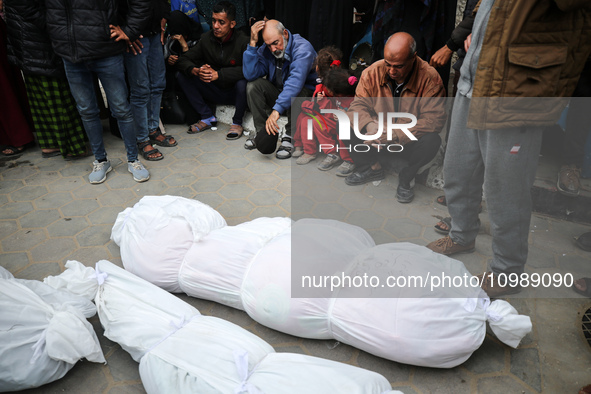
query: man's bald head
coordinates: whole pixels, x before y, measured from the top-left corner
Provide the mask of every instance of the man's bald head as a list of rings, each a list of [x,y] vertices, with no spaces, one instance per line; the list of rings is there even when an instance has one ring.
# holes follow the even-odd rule
[[[410,34],[403,32],[393,34],[389,37],[384,47],[384,60],[388,69],[388,73],[389,77],[399,84],[404,82],[412,70],[412,64],[416,55],[416,43],[414,39]]]
[[[282,23],[276,20],[269,20],[265,22],[265,25],[262,31],[262,36],[263,40],[275,57],[280,58],[284,56],[286,46],[289,38],[289,34]]]

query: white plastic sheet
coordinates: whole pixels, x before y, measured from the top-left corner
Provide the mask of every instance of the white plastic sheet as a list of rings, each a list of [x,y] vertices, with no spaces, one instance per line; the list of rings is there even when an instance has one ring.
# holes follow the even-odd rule
[[[167,394],[182,393],[265,393],[269,394],[316,393],[363,393],[372,394],[393,393],[387,379],[376,373],[341,363],[308,356],[284,353],[278,355],[271,346],[257,336],[234,324],[214,317],[202,316],[199,311],[171,294],[106,261],[98,262],[95,269],[83,267],[80,262],[70,261],[66,264],[67,270],[60,276],[46,278],[45,282],[59,288],[77,289],[79,293],[95,298],[96,307],[107,337],[121,345],[139,364],[140,376],[147,392]]]
[[[36,387],[62,378],[82,357],[94,362],[106,362],[93,328],[86,319],[93,316],[96,312],[95,306],[88,299],[63,291],[57,290],[37,281],[16,279],[4,268],[0,267],[0,392],[20,390]]]
[[[172,197],[147,197],[119,215],[112,232],[112,238],[120,245],[123,263],[126,269],[164,289],[218,302],[246,311],[253,319],[266,326],[296,336],[320,339],[334,339],[391,360],[421,366],[448,368],[462,364],[481,345],[485,337],[487,320],[500,340],[514,348],[531,329],[531,320],[502,300],[491,302],[480,289],[465,289],[393,288],[388,298],[379,298],[368,287],[362,296],[339,287],[330,297],[291,298],[291,258],[297,258],[296,267],[310,265],[321,275],[332,275],[337,267],[351,275],[366,274],[383,278],[393,274],[426,278],[433,272],[453,277],[472,277],[461,262],[435,253],[424,247],[408,243],[395,243],[376,246],[369,234],[359,227],[332,220],[304,219],[293,224],[288,218],[261,218],[235,226],[223,226],[210,207],[197,201],[174,197],[177,216],[160,218],[167,226],[151,227],[152,212],[158,212]],[[166,248],[165,257],[153,250],[158,247]],[[200,233],[198,239],[192,236],[195,232]]]

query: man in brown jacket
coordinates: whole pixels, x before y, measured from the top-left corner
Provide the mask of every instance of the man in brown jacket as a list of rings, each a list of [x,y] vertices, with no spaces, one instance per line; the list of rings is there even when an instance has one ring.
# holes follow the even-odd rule
[[[394,33],[386,43],[384,49],[384,59],[374,63],[363,72],[356,92],[356,96],[347,113],[352,123],[357,116],[357,129],[369,139],[363,139],[351,132],[350,153],[355,165],[355,172],[345,178],[347,185],[360,185],[371,181],[382,180],[385,176],[380,162],[385,155],[396,154],[406,159],[409,164],[400,171],[396,197],[400,203],[410,203],[414,197],[411,183],[420,167],[430,162],[435,156],[441,144],[441,139],[438,134],[447,120],[444,105],[445,90],[441,78],[435,69],[417,56],[415,40],[407,33]],[[388,113],[406,113],[416,116],[416,125],[406,128],[394,128],[390,140],[386,132],[388,128]],[[410,118],[401,115],[393,119],[392,123],[400,124],[409,123]],[[374,140],[368,138],[375,134]]]
[[[591,49],[591,5],[588,0],[481,0],[477,10],[472,36],[467,41],[468,50],[462,68],[452,115],[449,140],[444,164],[445,190],[448,208],[452,218],[450,235],[426,246],[445,255],[473,251],[480,225],[478,214],[483,186],[491,225],[493,258],[487,274],[482,278],[482,287],[491,298],[521,292],[521,284],[527,285],[527,277],[522,276],[527,258],[529,228],[531,216],[531,192],[541,145],[543,127],[556,122],[575,86]]]

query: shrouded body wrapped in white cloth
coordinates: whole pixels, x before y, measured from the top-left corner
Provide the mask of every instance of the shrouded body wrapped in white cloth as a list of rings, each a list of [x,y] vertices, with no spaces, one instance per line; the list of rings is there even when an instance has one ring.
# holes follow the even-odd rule
[[[98,340],[92,326],[86,319],[97,313],[94,304],[85,298],[67,292],[54,289],[40,281],[15,279],[8,271],[0,266],[0,392],[22,390],[40,386],[61,378],[72,368],[79,359],[85,358],[94,362],[105,362]]]
[[[314,267],[321,277],[335,274],[335,267],[351,276],[364,274],[384,278],[388,276],[412,276],[424,279],[435,273],[452,277],[472,277],[461,262],[435,253],[426,248],[408,243],[395,243],[376,246],[370,235],[359,227],[332,220],[305,219],[294,223],[288,218],[261,218],[235,226],[227,226],[222,216],[206,204],[178,197],[144,197],[132,208],[120,213],[112,230],[112,239],[120,246],[122,260],[126,269],[170,292],[182,292],[195,297],[211,300],[246,311],[256,321],[271,328],[296,336],[320,339],[335,339],[387,359],[420,366],[450,368],[463,363],[482,343],[486,334],[486,321],[501,341],[515,348],[531,328],[531,319],[521,315],[507,302],[498,300],[491,303],[485,293],[472,287],[422,288],[396,287],[389,289],[387,298],[370,286],[363,290],[338,287],[328,296],[314,296],[292,299],[292,259],[295,268]]]
[[[107,261],[98,262],[95,269],[83,266],[80,262],[70,261],[66,264],[67,270],[59,276],[46,278],[44,282],[55,288],[65,289],[95,300],[100,320],[105,330],[105,336],[118,343],[138,362],[141,379],[147,392],[167,394],[196,393],[253,394],[332,393],[371,394],[394,393],[388,381],[379,374],[349,365],[299,354],[276,353],[270,345],[245,329],[218,318],[201,315],[198,310],[171,294],[124,270]]]

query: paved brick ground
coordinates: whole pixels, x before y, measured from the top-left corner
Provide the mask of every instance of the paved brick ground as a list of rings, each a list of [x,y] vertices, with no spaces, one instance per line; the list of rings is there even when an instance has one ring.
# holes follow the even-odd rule
[[[231,225],[263,216],[278,216],[334,218],[362,226],[370,232],[377,243],[407,241],[423,245],[440,237],[432,228],[438,217],[446,216],[446,209],[433,201],[442,192],[416,185],[417,198],[411,204],[403,205],[394,201],[396,177],[391,175],[378,186],[370,185],[349,187],[331,171],[326,173],[315,170],[315,162],[297,169],[292,160],[280,160],[243,149],[244,138],[237,141],[225,141],[227,126],[222,125],[218,131],[189,136],[181,126],[169,126],[167,131],[179,140],[179,147],[161,149],[165,156],[163,161],[146,163],[152,178],[144,184],[135,183],[126,169],[123,143],[106,133],[107,150],[115,168],[102,185],[90,185],[87,180],[93,158],[67,163],[60,158],[42,159],[39,150],[30,150],[14,160],[0,162],[0,264],[19,278],[40,280],[48,275],[60,274],[67,260],[74,259],[90,265],[103,258],[121,265],[119,249],[109,238],[111,227],[118,213],[144,196],[169,194],[198,199],[217,209]],[[580,334],[580,316],[591,304],[591,300],[580,297],[568,288],[552,293],[566,298],[540,298],[545,295],[529,291],[510,301],[519,311],[532,317],[534,329],[516,350],[508,348],[490,335],[467,362],[456,368],[444,370],[408,366],[382,359],[334,341],[320,341],[295,338],[261,326],[242,312],[210,302],[180,296],[205,314],[227,319],[262,337],[279,351],[303,353],[357,365],[383,374],[397,388],[406,393],[528,393],[535,392],[558,393],[576,392],[582,385],[591,383],[591,349]],[[93,321],[108,362],[106,366],[81,362],[61,380],[27,393],[144,393],[135,362],[116,344],[103,337],[97,317]],[[591,276],[591,255],[573,246],[573,237],[591,229],[587,226],[535,216],[532,220],[528,272],[571,273],[575,276]],[[474,253],[459,256],[472,273],[482,272],[491,256],[489,229],[485,210],[482,215],[482,229]]]

